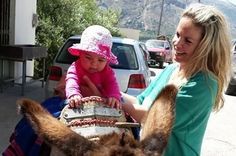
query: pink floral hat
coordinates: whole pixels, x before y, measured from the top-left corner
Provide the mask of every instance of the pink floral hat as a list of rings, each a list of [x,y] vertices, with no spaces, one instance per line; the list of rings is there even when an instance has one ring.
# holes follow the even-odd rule
[[[75,56],[79,56],[79,53],[82,52],[93,52],[105,58],[109,62],[114,64],[118,64],[117,57],[111,52],[112,44],[112,37],[109,30],[101,26],[97,25],[92,25],[94,26],[90,26],[84,30],[82,34],[80,43],[78,44],[74,44],[69,48],[68,49],[71,54]]]

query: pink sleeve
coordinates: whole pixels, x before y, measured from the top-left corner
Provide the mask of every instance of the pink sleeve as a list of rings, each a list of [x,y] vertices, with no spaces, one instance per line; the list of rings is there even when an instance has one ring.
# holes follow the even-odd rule
[[[107,70],[106,74],[105,72],[104,80],[105,78],[104,85],[104,90],[107,97],[114,97],[120,101],[121,97],[121,95],[118,83],[116,78],[115,75],[114,70],[113,72],[112,68],[109,67]]]
[[[65,89],[66,93],[66,97],[69,98],[73,95],[78,95],[82,96],[80,90],[79,86],[78,75],[77,75],[78,73],[76,71],[76,62],[73,62],[69,68],[67,72],[66,79],[66,85]]]

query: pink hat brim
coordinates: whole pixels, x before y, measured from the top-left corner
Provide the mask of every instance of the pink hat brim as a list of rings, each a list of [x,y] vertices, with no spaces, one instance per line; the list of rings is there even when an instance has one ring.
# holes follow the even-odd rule
[[[107,59],[110,63],[114,64],[118,64],[118,61],[116,56],[110,51],[110,57],[108,57],[105,55],[104,54],[92,51],[88,51],[87,49],[82,48],[81,44],[73,44],[73,46],[69,47],[68,50],[71,55],[75,56],[79,56],[80,52],[93,52]]]

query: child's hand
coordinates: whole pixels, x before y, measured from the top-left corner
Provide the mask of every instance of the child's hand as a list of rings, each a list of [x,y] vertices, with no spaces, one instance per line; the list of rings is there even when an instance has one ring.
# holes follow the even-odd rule
[[[118,109],[121,109],[121,105],[119,101],[118,99],[117,101],[117,99],[113,97],[109,97],[108,99],[107,97],[107,103],[110,107]]]
[[[79,95],[74,95],[70,97],[69,100],[69,106],[72,108],[78,108],[82,102],[81,98],[82,99],[83,98]]]

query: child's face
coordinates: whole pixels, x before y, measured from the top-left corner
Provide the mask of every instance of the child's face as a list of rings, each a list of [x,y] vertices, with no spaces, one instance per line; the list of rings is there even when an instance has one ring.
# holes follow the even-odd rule
[[[81,65],[83,68],[85,70],[90,73],[92,73],[99,72],[103,70],[107,63],[107,60],[99,55],[96,54],[91,52],[81,52],[80,55],[80,61]]]

